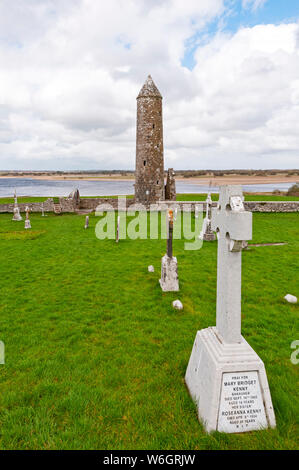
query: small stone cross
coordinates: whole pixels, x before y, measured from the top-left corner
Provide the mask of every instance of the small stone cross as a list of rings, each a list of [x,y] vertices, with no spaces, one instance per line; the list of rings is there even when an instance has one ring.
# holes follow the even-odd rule
[[[217,297],[216,320],[216,328],[224,343],[241,343],[241,253],[246,241],[252,239],[252,213],[245,210],[243,203],[243,196],[241,186],[221,186],[220,191],[219,202],[217,208],[212,208],[212,230],[217,232],[218,242],[217,269]]]

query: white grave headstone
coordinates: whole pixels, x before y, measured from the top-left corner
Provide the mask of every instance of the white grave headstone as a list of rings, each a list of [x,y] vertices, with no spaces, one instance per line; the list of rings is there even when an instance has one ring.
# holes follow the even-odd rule
[[[85,220],[85,224],[84,228],[87,229],[89,226],[89,216],[87,215]]]
[[[16,190],[15,189],[14,198],[14,202],[13,217],[12,221],[21,221],[22,219],[18,205]]]
[[[28,206],[27,205],[25,209],[26,213],[25,225],[25,229],[31,229],[31,225],[29,217],[29,214],[30,210]]]
[[[173,256],[172,248],[173,232],[173,210],[169,208],[167,213],[168,225],[168,229],[167,250],[167,254],[165,254],[161,261],[161,279],[159,280],[162,291],[166,292],[173,291],[179,291],[178,269],[177,266],[177,258]]]
[[[203,234],[202,236],[203,240],[208,241],[214,241],[215,239],[215,235],[212,229],[211,224],[212,203],[211,193],[208,193],[206,201],[206,215],[204,220],[203,229]]]
[[[217,290],[216,327],[211,327],[198,331],[195,340],[186,373],[185,380],[190,393],[197,406],[198,416],[208,432],[216,430],[231,433],[257,430],[269,427],[275,427],[275,418],[264,363],[241,335],[241,253],[244,242],[252,238],[252,214],[244,210],[242,191],[241,186],[222,186],[220,190],[218,207],[212,210],[212,229],[218,233]]]

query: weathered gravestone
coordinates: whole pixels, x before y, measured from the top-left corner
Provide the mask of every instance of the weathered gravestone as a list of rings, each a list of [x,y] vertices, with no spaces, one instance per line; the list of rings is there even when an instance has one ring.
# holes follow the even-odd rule
[[[85,220],[85,224],[84,228],[87,229],[89,226],[89,216],[87,215]]]
[[[162,259],[161,264],[161,275],[160,284],[161,288],[164,292],[173,291],[179,291],[178,271],[177,266],[177,258],[173,256],[173,250],[172,246],[173,240],[173,212],[170,208],[168,211],[168,229],[167,248],[167,252]]]
[[[208,193],[206,201],[206,214],[204,228],[203,236],[203,240],[208,241],[214,241],[215,239],[215,235],[212,229],[211,224],[212,205],[212,201],[210,193]]]
[[[31,229],[31,225],[29,217],[29,214],[30,210],[28,206],[27,205],[25,209],[26,213],[25,225],[25,229]]]
[[[119,241],[119,236],[120,220],[120,216],[118,215],[117,219],[117,223],[116,238],[116,243],[120,242]]]
[[[252,213],[245,211],[243,203],[242,191],[240,186],[222,186],[220,190],[218,207],[212,209],[212,229],[217,232],[218,243],[216,327],[211,327],[198,331],[195,340],[186,373],[185,380],[191,395],[197,406],[198,416],[208,432],[216,430],[222,432],[233,433],[257,430],[269,427],[275,427],[275,418],[265,368],[263,362],[241,335],[241,252],[245,241],[252,238]]]
[[[20,215],[20,211],[18,205],[17,197],[16,193],[16,189],[15,191],[14,196],[14,202],[13,217],[12,221],[20,221],[22,220],[22,216]]]

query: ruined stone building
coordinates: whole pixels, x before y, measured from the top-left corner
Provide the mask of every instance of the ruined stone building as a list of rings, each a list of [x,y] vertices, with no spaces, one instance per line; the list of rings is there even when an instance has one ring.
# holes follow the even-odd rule
[[[167,198],[171,195],[171,200],[175,200],[175,186],[174,173],[172,169],[168,171],[167,186],[165,189],[164,177],[164,160],[163,137],[162,102],[162,96],[155,84],[150,75],[149,76],[140,91],[137,98],[137,121],[136,144],[136,160],[135,183],[135,201],[141,203],[153,203],[161,200],[165,200],[165,190],[166,188]]]
[[[176,191],[175,178],[175,174],[173,168],[169,168],[167,174],[167,178],[165,188],[165,200],[169,200],[174,201],[176,200]]]

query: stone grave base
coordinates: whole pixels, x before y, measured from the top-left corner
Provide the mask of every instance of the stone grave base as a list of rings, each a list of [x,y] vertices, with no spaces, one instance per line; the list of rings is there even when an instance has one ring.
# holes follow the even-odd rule
[[[206,241],[214,241],[216,238],[215,234],[212,232],[208,232],[203,235],[203,240]]]
[[[173,291],[179,291],[178,271],[177,268],[177,258],[175,257],[169,258],[167,254],[162,258],[161,265],[161,275],[160,284],[161,288],[164,292]]]
[[[14,214],[12,220],[15,221],[20,221],[22,220],[22,216],[21,215],[18,207],[14,208]]]
[[[185,381],[192,398],[196,403],[199,419],[203,424],[207,432],[215,431],[233,433],[252,431],[275,426],[275,418],[265,368],[263,362],[243,337],[241,343],[229,344],[224,344],[219,337],[216,327],[211,327],[197,332],[185,377]]]

